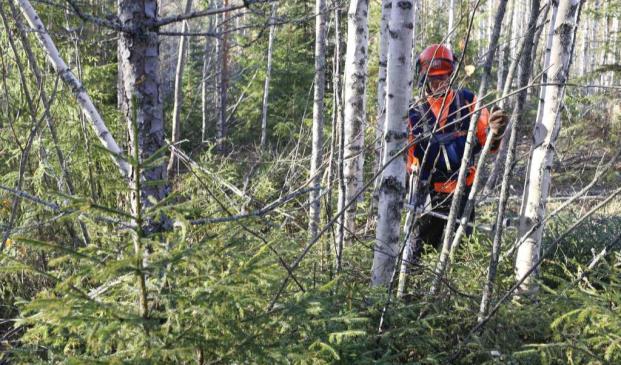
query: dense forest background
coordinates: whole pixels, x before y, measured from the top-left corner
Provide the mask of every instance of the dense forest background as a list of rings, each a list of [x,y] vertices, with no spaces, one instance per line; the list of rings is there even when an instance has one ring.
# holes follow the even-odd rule
[[[0,230],[0,363],[185,363],[498,364],[617,364],[621,362],[621,201],[620,194],[621,80],[620,2],[609,0],[406,0],[289,0],[285,1],[227,0],[1,0],[0,5]],[[384,154],[392,118],[422,95],[413,71],[417,54],[431,43],[449,43],[459,59],[454,86],[478,91],[484,78],[488,87],[480,98],[488,105],[501,104],[511,117],[515,145],[507,132],[500,152],[487,158],[477,201],[475,234],[462,240],[440,272],[444,254],[428,247],[416,269],[399,277],[405,233],[390,246],[398,249],[389,281],[371,285],[373,258],[378,259],[381,224],[402,233],[406,213],[383,222],[381,183],[391,171]],[[542,133],[550,132],[544,144],[551,156],[542,165],[549,192],[533,204],[543,210],[530,224],[543,235],[531,243],[539,253],[528,268],[534,272],[522,283],[515,258],[523,235],[525,198]],[[398,109],[386,104],[386,92],[398,78],[407,91]],[[553,130],[546,130],[543,102],[559,102]],[[569,60],[553,75],[555,43]],[[392,52],[410,55],[398,74],[391,65]],[[396,26],[403,13],[411,42]],[[498,259],[497,275],[490,277],[490,256]],[[402,193],[392,211],[402,210],[405,186]],[[483,310],[480,301],[485,290],[489,298]],[[544,97],[555,87],[559,98]],[[494,41],[494,23],[501,31]],[[530,290],[517,295],[523,283]]]

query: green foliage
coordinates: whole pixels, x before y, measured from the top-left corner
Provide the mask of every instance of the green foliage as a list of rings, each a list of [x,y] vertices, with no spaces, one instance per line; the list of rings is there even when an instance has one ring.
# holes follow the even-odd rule
[[[373,242],[372,234],[345,248],[345,265],[340,276],[333,273],[333,232],[328,231],[289,277],[288,269],[308,244],[306,228],[307,195],[302,195],[266,215],[216,224],[194,225],[194,218],[223,218],[255,211],[303,185],[308,177],[304,159],[312,107],[313,51],[313,7],[309,1],[280,2],[279,15],[299,20],[277,27],[268,119],[270,148],[259,152],[252,146],[258,142],[268,30],[262,27],[271,4],[258,4],[245,18],[252,28],[231,37],[231,75],[229,97],[231,156],[216,155],[199,139],[203,113],[200,109],[203,41],[192,41],[184,77],[183,136],[191,141],[183,146],[203,169],[184,167],[167,199],[144,210],[147,219],[167,215],[174,223],[174,230],[147,235],[133,225],[129,199],[131,192],[82,116],[69,90],[53,78],[40,49],[33,47],[47,80],[39,87],[28,70],[26,86],[36,98],[40,87],[55,98],[50,111],[59,135],[56,143],[45,124],[37,134],[26,167],[23,190],[60,207],[58,212],[26,199],[15,213],[14,229],[0,258],[0,363],[142,363],[377,364],[415,363],[426,364],[612,364],[621,362],[621,336],[618,252],[605,260],[584,281],[574,282],[591,255],[618,234],[621,224],[612,211],[594,218],[565,240],[543,267],[540,292],[536,302],[507,302],[481,332],[466,338],[475,323],[490,250],[490,238],[479,232],[463,242],[449,273],[450,286],[436,298],[426,298],[437,253],[429,249],[422,258],[423,267],[410,277],[405,299],[389,298],[385,290],[368,288]],[[49,6],[41,13],[62,53],[77,71],[76,59],[80,58],[80,76],[114,136],[121,142],[128,131],[116,106],[116,49],[113,41],[102,42],[103,29],[64,14],[62,8]],[[5,29],[0,31],[2,69],[0,182],[7,187],[15,186],[22,152],[32,124]],[[589,123],[605,126],[608,120],[597,112],[607,96],[569,93],[563,137],[578,144],[614,147],[607,128],[589,128]],[[378,32],[379,2],[372,2],[368,100],[374,100],[376,67],[374,37]],[[494,291],[494,302],[513,285],[512,259],[501,262]],[[428,43],[441,42],[446,26],[445,18],[418,24]],[[548,223],[545,245],[567,228],[578,216],[577,209]],[[13,195],[1,192],[0,215],[3,232],[12,215]],[[64,151],[76,193],[68,194],[55,146]],[[481,46],[472,41],[464,52],[465,65],[476,64]],[[148,313],[140,315],[141,277],[145,278]],[[113,12],[112,2],[88,9],[98,17]],[[459,83],[475,90],[481,67],[472,76],[460,78]],[[212,136],[216,110],[211,100],[208,112],[208,136]],[[332,113],[332,86],[328,80],[326,116]],[[77,222],[83,223],[91,239],[86,243]],[[368,107],[369,122],[376,118],[375,104]],[[67,29],[81,29],[79,43]],[[617,182],[619,172],[612,172],[605,183]],[[362,213],[369,209],[369,199],[359,203]],[[161,164],[160,155],[142,163]],[[365,173],[369,177],[373,165],[369,156]],[[495,213],[486,213],[476,219],[490,220]],[[535,109],[531,102],[527,118],[531,120]],[[227,186],[243,189],[242,197]],[[384,328],[378,328],[385,307]],[[562,144],[557,147],[561,154],[569,148]],[[44,114],[39,104],[35,120]],[[363,225],[367,217],[363,213],[357,221]],[[465,34],[465,21],[456,33]],[[25,66],[25,53],[17,51]],[[508,232],[505,244],[515,238]],[[334,46],[328,44],[329,60]],[[570,177],[571,185],[581,178]]]

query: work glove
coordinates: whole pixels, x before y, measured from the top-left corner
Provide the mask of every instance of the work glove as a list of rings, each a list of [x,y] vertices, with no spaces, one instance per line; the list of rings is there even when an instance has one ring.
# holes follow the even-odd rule
[[[490,130],[494,135],[495,139],[501,139],[503,135],[508,124],[509,118],[505,111],[501,109],[497,108],[493,109],[489,117],[489,124]]]
[[[509,120],[508,116],[505,111],[499,108],[494,107],[489,117],[489,126],[490,130],[493,134],[493,138],[491,142],[491,150],[494,151],[498,149],[502,140],[505,131]]]

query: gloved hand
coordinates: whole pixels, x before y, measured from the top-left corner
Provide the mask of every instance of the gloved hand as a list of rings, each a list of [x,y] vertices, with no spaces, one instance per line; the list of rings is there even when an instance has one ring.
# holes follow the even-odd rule
[[[495,139],[501,139],[504,133],[506,128],[509,121],[509,117],[504,110],[497,108],[499,109],[493,109],[489,117],[489,124],[490,130],[494,135]]]

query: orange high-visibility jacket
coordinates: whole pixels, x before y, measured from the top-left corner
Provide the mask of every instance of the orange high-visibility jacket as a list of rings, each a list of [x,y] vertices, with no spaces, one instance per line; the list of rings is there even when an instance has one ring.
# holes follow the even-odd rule
[[[417,142],[408,149],[407,164],[407,172],[411,172],[414,166],[421,166],[421,180],[429,180],[434,190],[438,192],[447,193],[453,192],[456,187],[458,173],[465,148],[467,133],[476,102],[476,97],[473,92],[467,89],[451,90],[443,97],[436,98],[429,96],[424,102],[411,106],[409,113],[409,142]],[[474,160],[474,155],[480,151],[487,138],[489,113],[487,109],[483,108],[477,121],[475,144],[473,152],[469,165],[469,171],[466,182],[467,186],[472,185],[475,173]],[[429,147],[426,157],[424,151]]]

